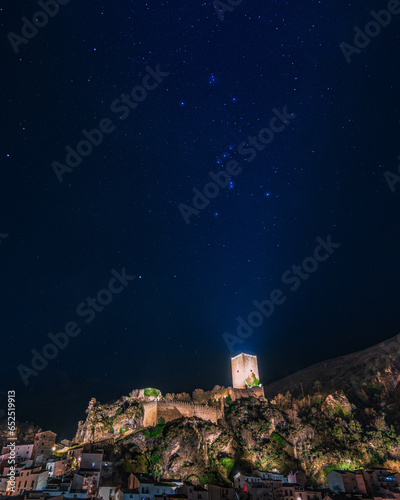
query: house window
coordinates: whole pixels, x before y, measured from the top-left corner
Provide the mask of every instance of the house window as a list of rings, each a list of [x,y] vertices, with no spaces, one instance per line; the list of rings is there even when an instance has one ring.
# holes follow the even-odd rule
[[[33,488],[34,484],[34,480],[32,480],[31,484],[31,488]]]

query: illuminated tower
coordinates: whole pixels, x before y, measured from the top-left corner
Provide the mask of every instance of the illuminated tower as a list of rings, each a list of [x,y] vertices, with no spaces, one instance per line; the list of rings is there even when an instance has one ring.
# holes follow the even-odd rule
[[[259,376],[257,360],[257,356],[243,353],[231,358],[232,374],[232,383],[234,388],[244,389],[248,387],[254,387],[259,385]]]

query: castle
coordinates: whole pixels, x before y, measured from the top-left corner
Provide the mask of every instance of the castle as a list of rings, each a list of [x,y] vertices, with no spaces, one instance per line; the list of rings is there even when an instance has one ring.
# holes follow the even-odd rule
[[[219,406],[214,406],[200,405],[191,403],[179,402],[151,401],[144,404],[144,417],[143,426],[146,427],[157,425],[159,418],[163,418],[165,423],[182,417],[197,417],[201,419],[215,423],[219,420],[224,418],[224,410],[225,398],[228,397],[233,401],[238,399],[251,397],[264,398],[264,390],[259,381],[259,374],[258,370],[257,357],[249,354],[241,353],[231,359],[232,381],[233,386],[226,389],[221,393],[221,397],[219,402]]]
[[[241,353],[231,359],[232,376],[232,380],[233,388],[244,389],[248,387],[253,387],[259,385],[259,374],[258,370],[257,357],[253,355]]]

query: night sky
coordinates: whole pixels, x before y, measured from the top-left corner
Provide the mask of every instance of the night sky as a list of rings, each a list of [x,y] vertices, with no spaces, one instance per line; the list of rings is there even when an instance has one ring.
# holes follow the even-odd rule
[[[50,19],[37,18],[42,27],[24,30],[31,38],[21,42],[23,15],[30,22],[41,8],[36,1],[13,0],[0,7],[2,56],[1,101],[2,115],[0,201],[1,330],[0,407],[4,407],[6,390],[17,390],[17,419],[31,421],[71,439],[91,397],[106,403],[137,388],[158,387],[164,394],[231,384],[229,357],[241,351],[258,354],[261,382],[266,384],[313,363],[367,347],[399,333],[400,312],[399,219],[400,212],[399,141],[400,68],[399,55],[400,14],[381,17],[387,26],[368,40],[357,38],[366,48],[354,50],[348,63],[340,45],[343,41],[354,46],[355,26],[362,30],[374,19],[370,11],[389,8],[385,0],[349,2],[239,0],[219,17],[212,1],[66,1]],[[23,380],[17,367],[32,368],[32,348],[41,353],[49,340],[48,333],[64,332],[67,324],[74,335],[44,369]],[[243,327],[241,340],[236,333],[239,315],[244,321],[272,293],[279,305],[252,330]],[[295,280],[292,266],[303,265],[311,272]],[[330,239],[336,246],[328,253],[317,246]],[[76,156],[77,144],[86,139],[83,129],[93,142],[80,143],[81,159]],[[199,194],[193,205],[196,189],[214,196],[208,201]],[[104,306],[87,304],[100,293]],[[219,176],[218,195],[209,172]],[[75,151],[68,159],[73,168],[66,163],[67,145]],[[316,250],[322,261],[310,259]]]

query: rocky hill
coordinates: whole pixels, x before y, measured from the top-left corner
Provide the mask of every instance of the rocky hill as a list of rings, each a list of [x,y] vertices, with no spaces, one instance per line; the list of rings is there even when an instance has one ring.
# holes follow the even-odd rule
[[[265,395],[271,398],[279,393],[283,393],[289,390],[296,395],[312,393],[315,389],[315,382],[327,391],[344,390],[348,396],[360,400],[368,399],[371,395],[371,388],[378,384],[384,392],[394,394],[398,399],[400,388],[400,334],[392,338],[364,350],[316,364],[270,384],[264,388]]]
[[[373,405],[360,408],[350,403],[345,394],[340,391],[332,394],[324,395],[318,392],[313,395],[295,399],[289,394],[276,396],[275,404],[255,399],[239,400],[226,406],[225,421],[220,420],[217,425],[194,418],[183,418],[166,423],[160,421],[155,427],[143,429],[139,427],[132,431],[123,432],[116,441],[105,446],[108,457],[114,464],[111,474],[123,484],[129,472],[147,472],[157,477],[191,479],[196,482],[218,481],[222,483],[230,479],[232,474],[238,470],[249,470],[253,467],[268,469],[275,467],[286,474],[292,469],[302,467],[306,472],[311,484],[324,486],[327,473],[334,468],[355,468],[386,464],[399,471],[400,435],[399,428],[391,422],[384,410]]]
[[[190,402],[215,405],[228,393],[225,388],[217,386],[211,391],[195,390],[191,398],[188,394],[168,394],[164,396],[156,389],[136,390],[111,404],[100,404],[94,398],[90,401],[85,421],[79,422],[74,447],[86,443],[98,443],[105,451],[105,458],[114,464],[106,471],[110,478],[124,486],[130,472],[146,472],[156,477],[190,479],[196,483],[216,482],[225,483],[238,470],[251,470],[254,466],[266,469],[276,468],[284,474],[300,466],[306,471],[309,483],[318,486],[326,485],[326,474],[334,468],[349,469],[384,465],[400,472],[400,373],[399,336],[360,352],[315,365],[266,387],[266,395],[274,400],[251,398],[233,401],[225,397],[225,418],[213,423],[196,418],[180,418],[166,423],[162,418],[154,427],[143,428],[144,403],[155,400]]]
[[[136,391],[110,405],[100,405],[93,399],[89,405],[87,420],[79,423],[75,442],[110,440],[105,445],[108,457],[115,464],[109,473],[123,484],[129,472],[147,472],[155,476],[189,478],[195,482],[218,481],[222,483],[230,479],[237,470],[249,470],[253,467],[268,469],[275,467],[286,474],[292,469],[300,467],[306,470],[310,484],[324,486],[328,472],[334,468],[355,469],[361,467],[386,465],[400,472],[400,405],[399,390],[400,373],[400,335],[374,347],[312,366],[265,388],[266,394],[272,401],[253,398],[232,401],[225,399],[225,419],[215,424],[195,418],[182,418],[166,423],[162,420],[153,428],[143,428],[143,403],[156,397],[161,400],[193,402],[214,405],[227,391],[219,386],[208,392],[197,389],[191,399],[188,394],[168,395],[164,397],[156,390]]]

